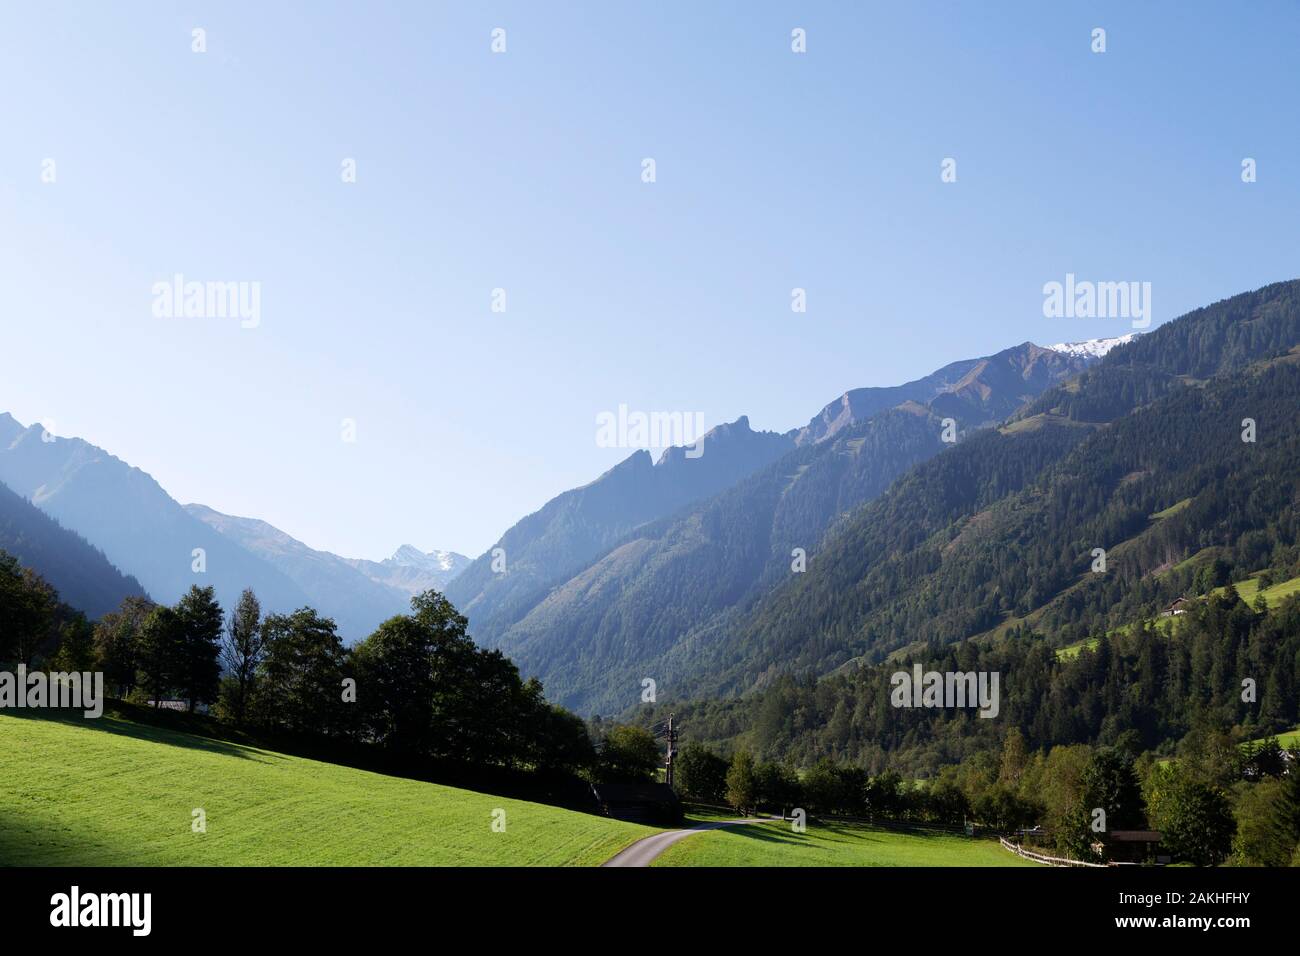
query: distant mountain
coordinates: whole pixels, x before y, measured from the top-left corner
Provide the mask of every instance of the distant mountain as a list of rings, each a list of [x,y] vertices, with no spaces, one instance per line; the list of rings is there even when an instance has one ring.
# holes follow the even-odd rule
[[[1136,340],[1143,332],[1132,332],[1119,337],[1092,339],[1081,342],[1069,343],[1059,343],[1047,347],[1051,350],[1074,356],[1090,357],[1095,359],[1103,357],[1117,346],[1124,345]]]
[[[988,430],[917,467],[827,535],[807,574],[791,576],[685,657],[664,662],[664,672],[688,673],[694,691],[744,691],[767,685],[779,674],[823,675],[852,662],[875,662],[898,650],[952,643],[1026,626],[1063,638],[1093,635],[1152,614],[1189,587],[1193,560],[1220,553],[1243,572],[1292,561],[1300,542],[1300,302],[1300,280],[1273,285],[1196,310],[1110,352],[1073,382],[1047,391],[1000,428]],[[1107,550],[1107,572],[1093,573],[1094,547]],[[1245,419],[1260,423],[1257,441],[1242,441]]]
[[[408,610],[412,595],[430,589],[441,590],[469,563],[469,559],[452,551],[422,552],[410,545],[402,545],[394,556],[381,562],[347,558],[313,549],[263,520],[230,516],[200,504],[185,505],[187,512],[288,576],[306,595],[310,605],[336,621],[344,635],[352,641],[369,635],[385,619]]]
[[[395,589],[409,596],[431,589],[445,591],[448,584],[470,565],[472,559],[452,551],[437,550],[425,553],[408,544],[404,544],[389,558],[379,562],[362,559],[342,559],[373,581]]]
[[[133,578],[123,574],[109,562],[103,553],[4,485],[0,483],[0,550],[13,555],[24,566],[32,569],[57,590],[62,601],[93,619],[116,609],[127,596],[145,596],[144,588]],[[6,415],[0,415],[0,444],[5,442],[6,428],[12,439],[14,421]]]
[[[856,389],[830,405],[806,427],[787,434],[795,446],[780,458],[714,495],[627,534],[602,555],[544,593],[505,630],[486,635],[528,673],[540,676],[553,699],[582,711],[618,711],[638,692],[642,676],[654,676],[667,691],[689,670],[695,647],[760,595],[791,576],[795,548],[813,556],[829,528],[884,490],[899,475],[945,449],[945,418],[963,433],[992,425],[1046,389],[1081,372],[1091,361],[1025,343],[990,356],[954,363],[923,379],[895,388]]]
[[[468,560],[447,551],[427,555],[405,545],[393,559],[380,563],[348,559],[313,549],[263,520],[225,515],[201,504],[188,504],[184,510],[287,576],[305,593],[309,605],[335,620],[349,641],[366,637],[385,619],[408,610],[411,595],[429,587],[440,589],[438,582],[451,574],[442,565]],[[369,572],[370,567],[380,570],[378,574]]]
[[[0,449],[6,448],[25,432],[26,428],[15,420],[9,413],[0,413]]]
[[[629,532],[729,486],[786,453],[794,446],[793,436],[751,430],[747,416],[706,432],[700,456],[691,458],[684,447],[668,448],[655,463],[649,452],[641,449],[591,483],[560,495],[507,530],[494,547],[476,560],[448,585],[446,594],[470,620],[475,638],[489,644],[545,596],[551,587],[568,579]],[[494,554],[498,549],[506,564],[504,573],[493,570]]]
[[[245,587],[254,589],[266,612],[285,612],[309,605],[335,620],[347,641],[361,640],[386,618],[408,610],[411,595],[424,589],[441,589],[470,562],[462,555],[447,551],[424,553],[406,544],[392,558],[379,562],[347,559],[311,548],[262,520],[225,515],[203,505],[180,506],[147,474],[81,439],[55,438],[39,424],[26,428],[7,414],[0,414],[0,478],[16,495],[82,537],[113,564],[138,577],[153,599],[171,604],[193,584],[214,586],[224,608],[231,609]],[[81,600],[102,613],[104,595],[117,595],[121,585],[105,586],[102,581]],[[74,581],[34,559],[26,561],[62,591]],[[202,549],[206,571],[194,572],[195,550]],[[80,593],[75,587],[64,598],[75,607]],[[7,501],[8,513],[22,511]]]
[[[172,604],[193,584],[214,586],[224,607],[232,607],[244,587],[253,587],[267,610],[288,611],[309,603],[306,593],[286,575],[188,513],[145,472],[80,439],[49,436],[39,424],[25,428],[7,414],[0,414],[0,482],[103,552],[111,564],[138,579],[153,599]],[[201,549],[206,572],[194,572],[195,551]]]
[[[824,441],[834,437],[838,432],[885,410],[910,401],[924,405],[965,378],[979,363],[980,359],[968,359],[952,363],[925,377],[897,386],[877,386],[852,389],[824,407],[806,426],[795,430],[792,434],[798,446]]]
[[[954,362],[924,377],[899,386],[869,387],[851,390],[827,406],[805,426],[792,432],[797,446],[827,440],[843,429],[870,418],[879,412],[910,402],[933,406],[940,413],[975,417],[982,422],[997,421],[1059,379],[1079,371],[1084,366],[1061,356],[1061,352],[1072,358],[1091,359],[1097,357],[1085,351],[1072,352],[1065,346],[1048,349],[1027,342],[991,356]]]

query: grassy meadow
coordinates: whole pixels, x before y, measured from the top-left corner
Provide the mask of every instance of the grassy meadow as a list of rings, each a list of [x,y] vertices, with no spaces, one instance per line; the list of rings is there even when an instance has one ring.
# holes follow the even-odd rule
[[[538,804],[377,774],[139,724],[107,715],[95,721],[0,714],[0,865],[139,865],[144,866],[283,865],[401,865],[426,866],[533,865],[596,865],[654,829]],[[206,833],[192,832],[192,810],[206,811]],[[493,811],[505,809],[505,832],[492,831]]]
[[[789,822],[777,822],[740,825],[701,833],[672,845],[652,865],[656,866],[777,867],[865,866],[966,867],[1037,866],[1001,848],[995,840],[970,838],[959,835],[899,832],[848,823],[810,824],[804,833],[794,833]]]
[[[1280,746],[1285,749],[1291,749],[1300,747],[1300,727],[1296,727],[1288,731],[1274,735],[1277,739]],[[1248,742],[1254,744],[1262,743],[1270,737],[1261,737]]]
[[[1257,596],[1262,594],[1266,603],[1271,607],[1275,606],[1285,599],[1293,594],[1300,593],[1300,577],[1293,578],[1273,585],[1261,591],[1259,587],[1259,577],[1255,575],[1237,583],[1235,587],[1241,599],[1249,604],[1253,604]],[[1217,588],[1214,593],[1222,593],[1226,588]]]

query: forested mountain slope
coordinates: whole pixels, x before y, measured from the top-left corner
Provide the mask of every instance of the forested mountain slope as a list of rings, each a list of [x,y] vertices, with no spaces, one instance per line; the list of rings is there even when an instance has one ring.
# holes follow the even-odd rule
[[[447,585],[446,594],[471,621],[475,639],[490,645],[559,583],[565,581],[629,532],[730,486],[793,448],[794,436],[752,431],[747,416],[706,432],[700,454],[681,446],[666,449],[656,464],[647,450],[639,450],[588,485],[561,494],[508,529],[496,544]]]
[[[1073,382],[1050,390],[999,430],[981,433],[915,469],[836,530],[810,562],[808,574],[794,575],[700,650],[701,672],[725,676],[710,689],[744,691],[782,672],[823,674],[852,659],[875,660],[907,644],[952,642],[989,631],[1038,610],[1040,625],[1091,627],[1169,598],[1178,588],[1159,574],[1207,547],[1227,548],[1243,564],[1264,562],[1273,548],[1294,546],[1300,459],[1300,368],[1292,351],[1300,341],[1300,283],[1288,281],[1197,310],[1112,353]],[[1092,573],[1095,547],[1107,550],[1107,572]],[[1256,442],[1242,441],[1244,419],[1257,422]]]
[[[740,483],[676,514],[638,529],[570,578],[555,587],[502,634],[491,638],[528,673],[540,676],[555,700],[582,711],[615,711],[638,699],[645,676],[676,690],[699,663],[691,650],[764,591],[789,578],[817,548],[828,528],[885,489],[896,477],[945,448],[945,419],[952,419],[952,435],[988,426],[1051,384],[1076,375],[1088,362],[1026,343],[955,367],[960,374],[930,376],[945,383],[925,405],[910,399],[850,425],[838,418],[819,440],[808,442]],[[870,397],[898,397],[900,390],[873,389]],[[857,398],[855,415],[871,406]]]

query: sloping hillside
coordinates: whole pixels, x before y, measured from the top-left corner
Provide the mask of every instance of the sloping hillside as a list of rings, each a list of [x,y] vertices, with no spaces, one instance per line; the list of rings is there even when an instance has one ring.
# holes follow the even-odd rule
[[[653,829],[548,806],[371,773],[133,723],[107,716],[95,721],[65,721],[39,717],[0,716],[0,865],[102,866],[329,865],[597,865]],[[206,833],[193,832],[194,810],[205,814]],[[493,831],[493,812],[504,809],[505,832]]]

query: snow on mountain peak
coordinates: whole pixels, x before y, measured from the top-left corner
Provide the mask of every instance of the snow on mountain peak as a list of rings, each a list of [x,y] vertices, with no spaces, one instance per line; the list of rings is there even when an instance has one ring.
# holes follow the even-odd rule
[[[1047,346],[1050,350],[1074,356],[1092,358],[1100,358],[1107,354],[1114,347],[1134,341],[1142,333],[1138,332],[1131,332],[1121,336],[1108,338],[1092,339],[1080,342],[1068,343],[1060,343]]]
[[[426,553],[411,545],[403,544],[386,563],[415,568],[427,571],[449,571],[455,569],[458,563],[466,560],[454,552],[438,550]]]

